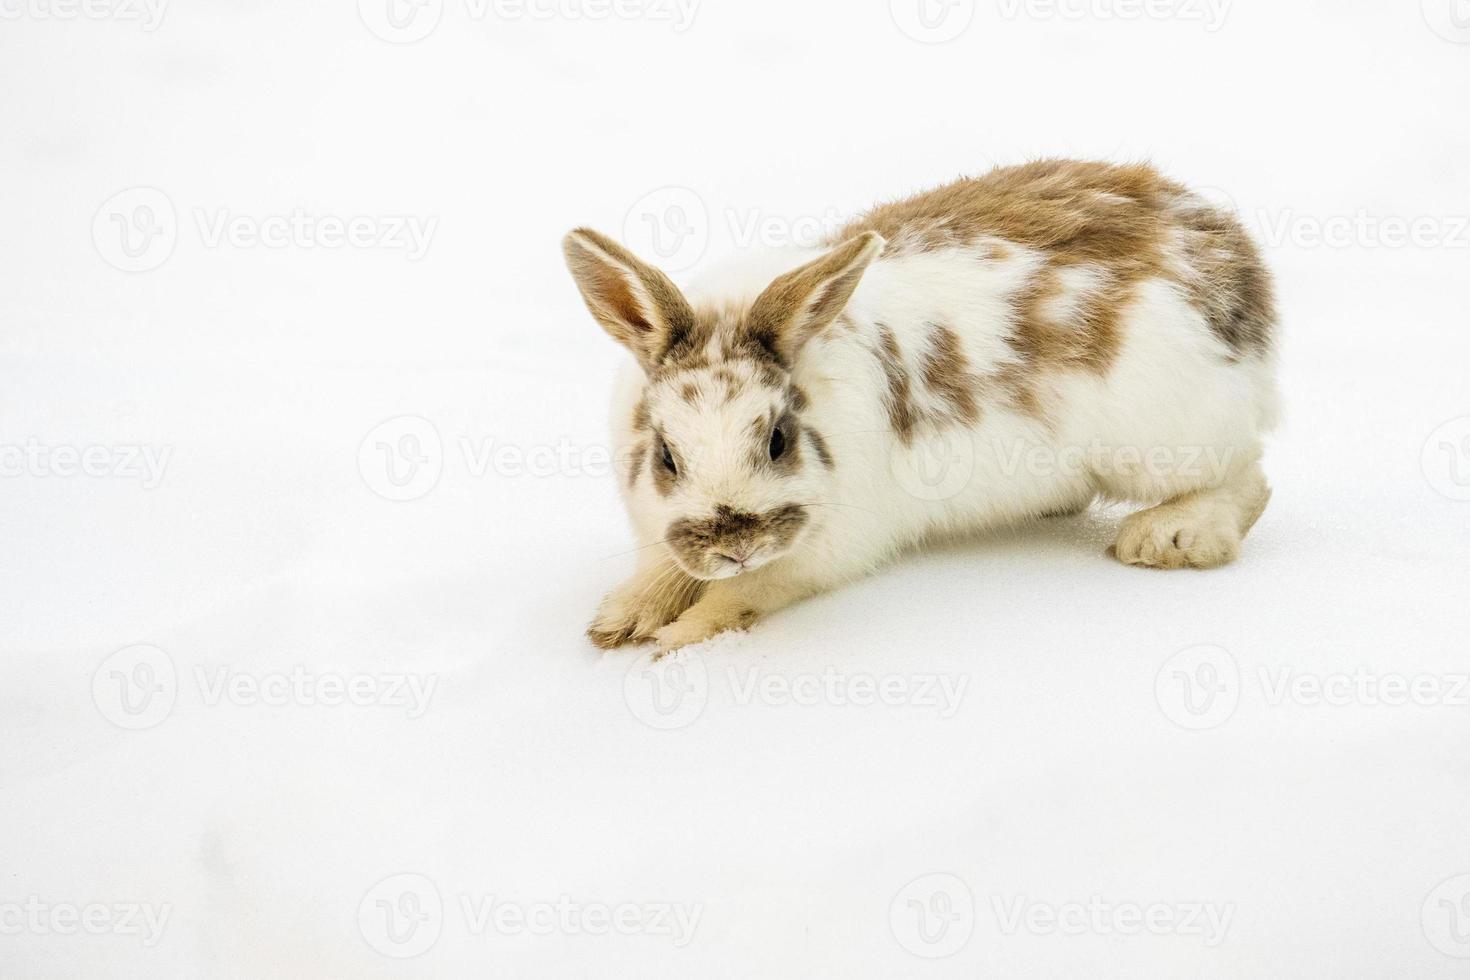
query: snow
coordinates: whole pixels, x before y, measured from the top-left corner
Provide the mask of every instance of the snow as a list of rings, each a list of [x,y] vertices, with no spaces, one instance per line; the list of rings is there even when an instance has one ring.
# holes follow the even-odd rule
[[[980,6],[963,36],[932,46],[905,37],[882,4],[704,3],[684,31],[665,21],[516,16],[517,6],[448,1],[436,31],[413,45],[379,41],[348,4],[170,4],[155,31],[119,18],[60,20],[64,5],[9,4],[0,43],[0,209],[1,447],[48,456],[0,479],[0,977],[328,977],[1460,977],[1470,954],[1470,781],[1466,582],[1470,567],[1470,409],[1464,303],[1470,138],[1461,106],[1467,59],[1434,5],[1235,3],[1215,29],[1186,17],[1046,17],[1035,4]],[[1267,460],[1277,495],[1236,566],[1210,574],[1145,574],[1103,557],[1121,513],[1102,510],[931,552],[674,661],[661,680],[692,692],[668,715],[638,654],[599,655],[581,637],[596,600],[630,568],[633,544],[601,460],[615,350],[581,308],[556,248],[565,229],[584,223],[637,242],[645,197],[710,233],[706,257],[970,171],[1039,154],[1152,159],[1180,178],[1228,194],[1267,245],[1284,294],[1286,419]],[[390,218],[437,219],[421,260],[393,247],[308,246],[251,244],[264,219],[297,211],[393,238]],[[138,186],[164,193],[178,240],[158,267],[129,273],[112,224],[114,194]],[[374,458],[414,434],[439,479],[394,490]],[[1404,245],[1360,215],[1426,221],[1427,243]],[[135,716],[119,698],[141,663],[161,689]],[[1179,673],[1223,685],[1222,701],[1185,706]],[[110,473],[71,476],[89,446]],[[1324,224],[1347,241],[1313,244]]]

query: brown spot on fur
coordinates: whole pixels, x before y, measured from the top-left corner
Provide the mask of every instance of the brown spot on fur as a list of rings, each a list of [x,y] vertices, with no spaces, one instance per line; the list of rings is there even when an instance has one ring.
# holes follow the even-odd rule
[[[1212,329],[1237,357],[1270,351],[1277,317],[1273,284],[1256,245],[1234,217],[1210,207],[1184,209],[1179,216],[1184,230],[1181,242],[1188,270],[1184,282],[1193,304],[1203,312]]]
[[[880,346],[876,353],[886,377],[886,391],[884,400],[891,426],[906,446],[911,442],[919,418],[912,400],[912,380],[893,331],[880,322],[877,326],[879,333]]]
[[[1006,339],[1016,358],[998,373],[995,380],[1008,394],[1015,408],[1042,421],[1049,417],[1038,386],[1044,376],[1062,371],[1085,371],[1101,376],[1106,375],[1122,344],[1120,318],[1132,298],[1136,280],[1117,281],[1104,274],[1089,295],[1079,297],[1066,322],[1056,322],[1048,308],[1065,295],[1064,282],[1053,267],[1039,273],[1011,298],[1014,318],[1013,331]]]
[[[818,458],[826,469],[831,470],[835,467],[835,461],[824,438],[815,430],[806,427],[805,433],[812,443]]]
[[[685,382],[680,389],[680,395],[683,400],[690,403],[697,401],[700,393],[697,385],[692,382]]]
[[[976,398],[982,386],[980,379],[970,371],[968,360],[962,350],[959,336],[951,328],[941,325],[932,325],[930,348],[924,355],[922,369],[925,385],[946,403],[952,420],[968,425],[976,424],[980,414]]]
[[[634,407],[632,419],[632,425],[635,430],[642,430],[650,427],[651,419],[646,394],[640,398]]]
[[[639,474],[642,468],[645,455],[648,451],[648,446],[641,442],[635,445],[630,452],[628,471],[628,485],[630,489],[637,486]]]

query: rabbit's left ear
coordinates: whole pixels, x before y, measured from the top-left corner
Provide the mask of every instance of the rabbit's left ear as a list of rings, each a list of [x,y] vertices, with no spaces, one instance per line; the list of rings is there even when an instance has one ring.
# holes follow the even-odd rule
[[[609,334],[632,352],[648,372],[654,369],[678,337],[686,335],[694,328],[695,314],[687,299],[664,273],[643,261],[610,239],[584,227],[567,235],[563,244],[567,264],[592,315]]]
[[[883,236],[870,231],[848,241],[816,260],[776,279],[755,301],[749,315],[749,330],[755,339],[789,365],[804,344],[830,325],[843,312],[866,270],[885,245]]]

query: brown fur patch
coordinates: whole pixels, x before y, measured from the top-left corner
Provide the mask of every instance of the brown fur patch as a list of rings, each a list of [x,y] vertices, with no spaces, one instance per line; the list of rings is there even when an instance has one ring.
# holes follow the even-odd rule
[[[1180,208],[1189,192],[1149,166],[1053,160],[997,169],[980,178],[967,178],[926,193],[879,207],[837,233],[831,241],[845,240],[862,231],[877,231],[887,239],[886,255],[912,254],[992,240],[986,258],[1008,258],[1008,241],[1043,253],[1049,271],[1084,265],[1101,269],[1108,281],[1079,315],[1080,327],[1063,331],[1039,318],[1041,303],[1054,284],[1045,278],[1013,298],[1018,324],[1015,345],[1022,361],[1039,371],[1060,368],[1106,373],[1120,347],[1119,321],[1140,282],[1153,276],[1179,283],[1235,357],[1262,353],[1270,346],[1275,317],[1270,278],[1253,243],[1235,218],[1210,207]],[[1174,235],[1182,229],[1187,270],[1167,254]],[[1022,403],[1035,401],[1033,386],[1017,397]]]
[[[628,471],[628,485],[630,489],[636,487],[648,448],[646,444],[641,442],[634,445],[630,452]]]
[[[932,325],[930,347],[923,357],[922,372],[926,386],[948,405],[950,420],[971,426],[979,420],[980,414],[977,397],[982,387],[981,379],[970,371],[968,360],[962,350],[959,336],[949,327],[942,325]]]
[[[880,348],[875,352],[886,377],[886,390],[884,400],[891,427],[905,445],[911,443],[918,420],[918,414],[912,399],[912,380],[893,331],[886,324],[878,323]]]
[[[1271,350],[1277,315],[1273,284],[1257,246],[1235,218],[1214,208],[1202,207],[1183,210],[1179,219],[1184,229],[1182,244],[1187,265],[1192,272],[1185,281],[1192,303],[1203,312],[1215,333],[1237,357]]]
[[[816,431],[810,428],[805,428],[804,432],[811,442],[818,457],[824,467],[829,470],[835,469],[835,461],[825,439]]]

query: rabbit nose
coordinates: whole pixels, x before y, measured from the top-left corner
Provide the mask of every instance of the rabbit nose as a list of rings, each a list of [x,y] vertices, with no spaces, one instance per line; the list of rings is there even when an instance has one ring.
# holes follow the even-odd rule
[[[723,551],[719,552],[720,556],[725,558],[738,564],[744,564],[750,557],[752,553],[752,549],[750,545],[746,544],[732,547],[726,547]]]

